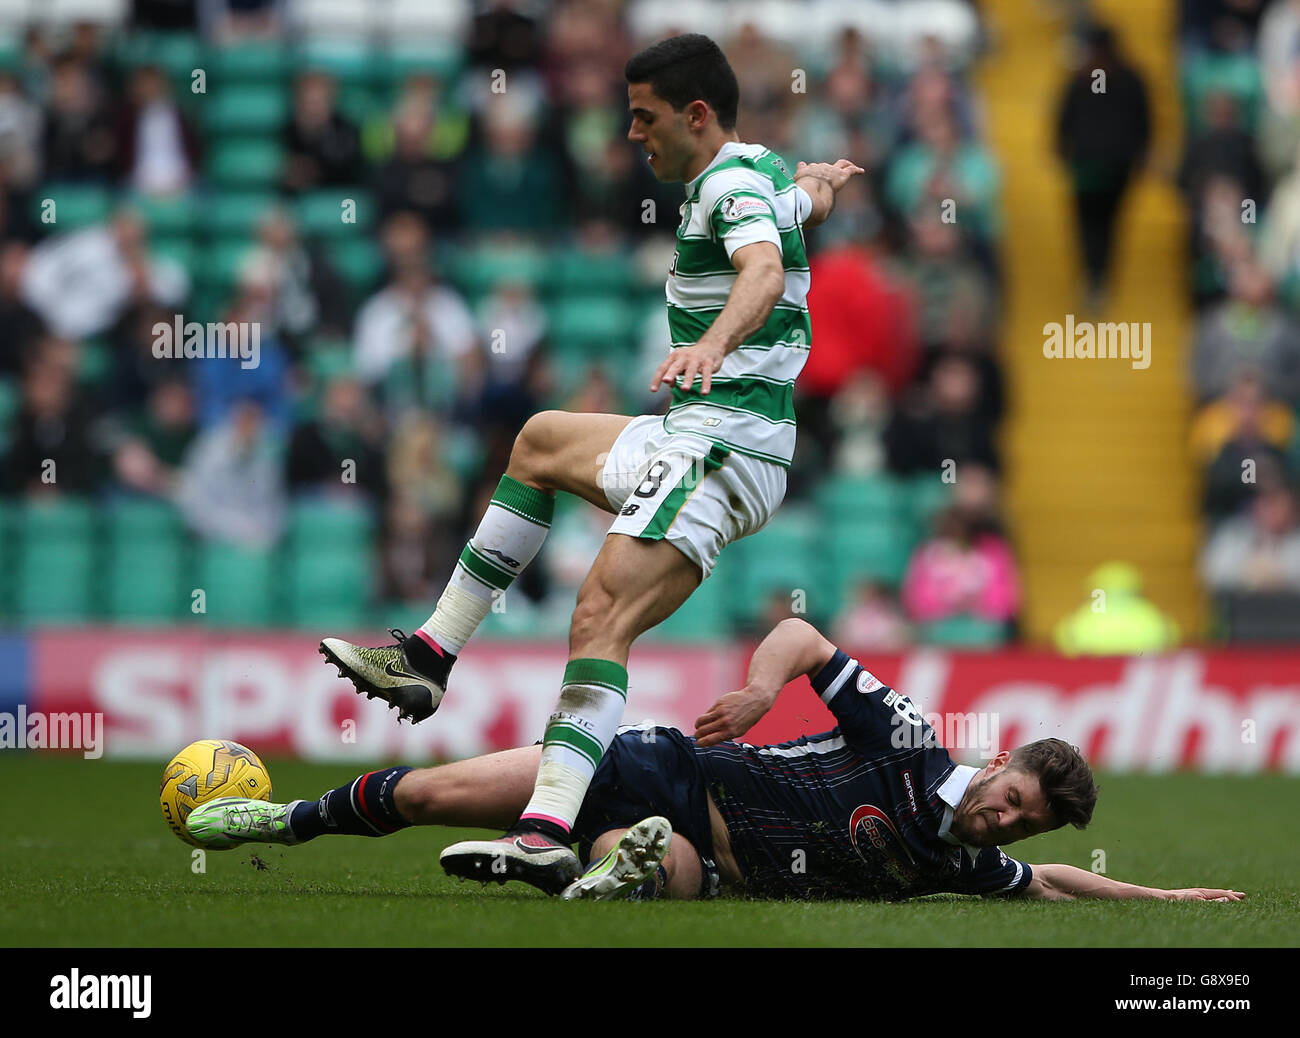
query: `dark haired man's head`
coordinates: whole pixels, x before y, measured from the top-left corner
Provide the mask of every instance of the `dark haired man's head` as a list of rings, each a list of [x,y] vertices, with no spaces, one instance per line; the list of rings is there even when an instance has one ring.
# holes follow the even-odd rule
[[[625,67],[632,123],[627,138],[643,146],[657,179],[666,182],[688,180],[699,174],[725,141],[737,139],[735,132],[739,93],[736,77],[721,49],[710,38],[696,33],[664,39],[633,56]]]
[[[1098,794],[1089,765],[1076,748],[1059,739],[1045,739],[1018,747],[1014,752],[1002,751],[972,780],[954,814],[951,832],[965,843],[981,847],[1007,844],[1071,824],[1082,830],[1090,823]]]

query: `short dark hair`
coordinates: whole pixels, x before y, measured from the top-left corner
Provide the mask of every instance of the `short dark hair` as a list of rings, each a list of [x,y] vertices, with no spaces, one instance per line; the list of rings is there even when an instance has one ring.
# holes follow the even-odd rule
[[[692,101],[703,100],[715,111],[721,128],[730,132],[735,127],[739,101],[739,90],[736,77],[724,54],[714,41],[702,34],[684,34],[663,40],[644,49],[629,59],[625,67],[625,76],[628,83],[649,83],[655,94],[669,103],[679,113]]]
[[[1059,739],[1049,738],[1017,747],[1011,754],[1006,767],[1015,768],[1038,779],[1048,807],[1058,822],[1058,828],[1068,823],[1079,829],[1085,828],[1091,820],[1098,794],[1091,769],[1077,748]]]

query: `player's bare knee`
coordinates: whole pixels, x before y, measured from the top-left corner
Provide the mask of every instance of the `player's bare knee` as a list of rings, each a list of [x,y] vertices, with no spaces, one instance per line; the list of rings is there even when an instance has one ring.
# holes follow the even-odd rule
[[[409,772],[400,779],[393,793],[394,803],[399,813],[409,822],[416,825],[435,824],[447,810],[455,805],[455,781],[450,781],[444,768],[425,768]]]
[[[663,862],[667,881],[662,895],[671,899],[684,900],[699,898],[703,879],[703,870],[698,852],[692,843],[679,834],[674,834],[670,849]]]
[[[547,465],[553,451],[553,446],[556,441],[556,430],[557,416],[564,414],[557,411],[542,411],[530,417],[516,436],[506,474],[519,481],[544,489],[551,489],[546,480]]]

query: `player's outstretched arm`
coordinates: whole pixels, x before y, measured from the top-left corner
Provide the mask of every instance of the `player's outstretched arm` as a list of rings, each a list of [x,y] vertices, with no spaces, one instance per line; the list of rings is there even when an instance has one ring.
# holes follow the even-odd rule
[[[1021,897],[1050,900],[1072,900],[1078,898],[1238,901],[1246,897],[1243,892],[1206,888],[1191,888],[1167,890],[1119,882],[1077,867],[1062,864],[1030,865],[1034,876]]]
[[[813,203],[812,214],[802,223],[805,228],[814,227],[824,222],[833,210],[836,193],[855,175],[865,173],[863,168],[846,159],[840,159],[835,164],[798,162],[794,182],[808,193]]]
[[[741,736],[770,710],[783,686],[801,675],[814,676],[835,654],[835,646],[810,624],[797,618],[789,618],[778,624],[759,645],[751,658],[745,687],[724,695],[696,721],[695,736],[700,746],[712,746]]]

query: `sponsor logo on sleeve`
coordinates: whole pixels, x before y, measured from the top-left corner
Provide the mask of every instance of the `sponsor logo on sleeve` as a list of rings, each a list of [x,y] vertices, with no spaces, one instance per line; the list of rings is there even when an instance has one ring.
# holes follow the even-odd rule
[[[769,205],[761,199],[746,197],[727,196],[721,203],[720,210],[723,218],[729,222],[735,222],[753,216],[770,214],[771,210]]]

